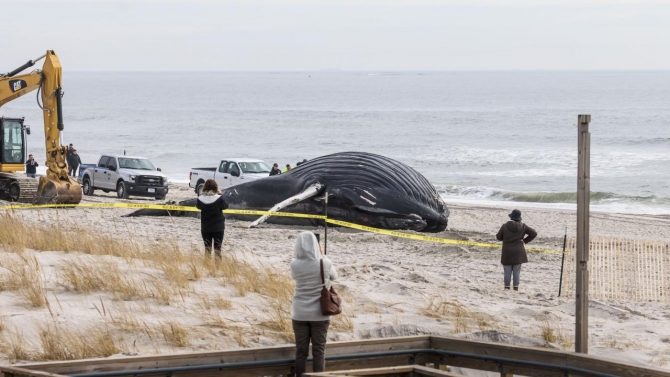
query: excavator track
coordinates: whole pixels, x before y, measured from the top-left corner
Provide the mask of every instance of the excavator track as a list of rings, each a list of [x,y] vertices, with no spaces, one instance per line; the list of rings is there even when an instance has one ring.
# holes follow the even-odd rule
[[[24,177],[26,178],[22,177],[17,179],[20,187],[20,193],[19,197],[18,202],[23,203],[32,203],[38,188],[38,181],[33,178]]]
[[[4,192],[2,196],[6,199],[10,201],[22,203],[33,203],[34,198],[38,188],[38,179],[12,174],[0,173],[0,179],[6,180],[10,182],[8,187],[12,187],[6,192]],[[18,200],[16,197],[15,187],[18,185]]]

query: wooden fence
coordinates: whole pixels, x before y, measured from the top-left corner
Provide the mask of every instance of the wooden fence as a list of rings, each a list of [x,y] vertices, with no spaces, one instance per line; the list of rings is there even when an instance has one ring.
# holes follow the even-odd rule
[[[589,255],[589,297],[596,299],[609,299],[635,301],[651,301],[670,302],[670,247],[669,243],[632,240],[601,238],[592,238],[590,242]],[[569,239],[566,249],[565,265],[562,284],[562,296],[575,297],[575,263],[576,248],[574,239]]]

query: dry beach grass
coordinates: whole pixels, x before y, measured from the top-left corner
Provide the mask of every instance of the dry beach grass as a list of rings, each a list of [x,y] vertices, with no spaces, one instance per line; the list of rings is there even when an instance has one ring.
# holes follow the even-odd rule
[[[190,218],[125,218],[120,216],[130,211],[83,208],[0,213],[0,358],[7,362],[103,357],[118,354],[152,354],[284,344],[293,341],[290,317],[293,283],[288,273],[295,237],[304,227],[265,225],[258,229],[248,229],[243,222],[228,221],[222,261],[205,258],[200,245],[199,220]],[[523,267],[521,292],[502,292],[498,249],[439,245],[333,228],[328,233],[328,251],[342,277],[335,286],[345,301],[345,314],[332,319],[329,340],[338,340],[433,333],[509,343],[570,349],[573,345],[573,300],[557,296],[560,255],[531,253],[529,264]],[[591,353],[666,368],[670,353],[668,304],[649,302],[612,302],[595,303],[591,313]],[[508,209],[453,206],[450,230],[440,236],[490,242]],[[594,214],[591,233],[607,236],[631,229],[631,237],[648,238],[651,231],[657,240],[670,240],[670,232],[664,219],[631,216]],[[563,225],[569,226],[575,215],[569,211],[525,210],[540,235],[537,246],[560,249]],[[103,195],[84,198],[94,202],[115,201]],[[192,194],[187,190],[181,191],[185,198]]]
[[[18,327],[2,322],[3,336],[4,351],[12,361],[23,359],[41,360],[52,359],[57,360],[104,356],[132,349],[120,335],[117,342],[112,333],[118,331],[144,335],[154,343],[155,350],[162,347],[161,341],[172,347],[186,347],[190,345],[190,337],[199,335],[199,327],[206,326],[232,332],[236,343],[243,346],[247,326],[256,328],[255,332],[261,335],[286,341],[293,339],[290,317],[290,304],[294,285],[288,273],[255,259],[247,253],[239,256],[228,250],[221,260],[205,259],[200,251],[180,248],[177,241],[157,242],[145,242],[101,236],[92,231],[76,227],[60,226],[57,232],[46,226],[30,225],[12,214],[4,214],[0,220],[0,244],[4,254],[0,264],[0,290],[16,293],[23,299],[21,303],[29,308],[50,307],[53,301],[58,301],[59,291],[91,300],[101,318],[84,331],[93,344],[84,343],[77,328],[64,328],[53,315],[50,308],[51,318],[36,322],[34,329],[38,336],[34,341],[28,334],[18,334]],[[172,305],[186,311],[194,311],[202,322],[195,325],[173,320],[150,322],[136,311],[152,314],[157,307]],[[269,310],[265,314],[240,302],[243,311],[249,313],[243,325],[234,325],[237,320],[224,318],[236,306],[223,294],[231,294],[236,297],[257,296]],[[38,258],[41,251],[68,253],[67,258],[54,266],[52,279],[46,280]],[[107,308],[110,301],[123,304],[116,311]],[[97,338],[108,339],[109,343],[94,347]],[[350,322],[338,320],[348,324],[339,328],[351,328]],[[218,285],[226,289],[211,289],[211,285]],[[210,289],[203,289],[202,284],[208,285]],[[138,303],[132,307],[127,302]]]

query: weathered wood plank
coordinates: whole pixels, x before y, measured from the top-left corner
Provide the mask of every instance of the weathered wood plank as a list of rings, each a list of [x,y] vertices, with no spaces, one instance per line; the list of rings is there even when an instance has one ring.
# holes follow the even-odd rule
[[[28,369],[20,367],[6,366],[0,365],[0,376],[5,377],[9,376],[16,377],[67,377],[62,375],[45,372],[39,371],[35,371]]]
[[[248,349],[239,349],[223,351],[189,353],[169,355],[149,356],[137,356],[108,359],[92,359],[69,361],[28,364],[23,367],[27,369],[66,374],[85,373],[171,367],[208,364],[231,363],[265,360],[290,359],[295,357],[295,345],[290,345]],[[388,339],[377,339],[327,343],[326,355],[337,355],[420,348],[428,348],[430,344],[430,336],[417,336],[413,337],[403,337]]]
[[[656,377],[670,377],[670,373],[659,368],[634,366],[599,357],[562,351],[537,348],[515,346],[485,342],[473,341],[446,337],[432,336],[431,341],[432,348],[467,353],[551,364],[568,366],[626,377],[637,377],[641,376]],[[472,360],[467,360],[459,358],[447,358],[445,362],[450,365],[476,369],[496,371],[489,367],[495,364]],[[505,366],[505,372],[518,375],[537,376],[561,376],[562,374],[549,371],[530,370],[525,367],[512,367]]]
[[[670,373],[657,368],[646,368],[624,364],[598,357],[561,351],[436,336],[430,337],[415,337],[393,338],[346,342],[335,342],[328,344],[326,354],[330,356],[339,355],[414,349],[426,349],[430,348],[462,353],[527,361],[586,369],[626,377],[640,376],[657,377],[670,377]],[[294,345],[274,347],[158,356],[84,360],[23,365],[22,368],[42,377],[54,375],[38,375],[36,371],[65,374],[87,373],[103,371],[116,371],[241,362],[286,359],[292,359],[294,355]],[[327,371],[349,370],[360,368],[377,368],[395,366],[407,366],[410,355],[395,355],[343,360],[327,360]],[[486,371],[501,372],[497,362],[461,357],[438,357],[433,354],[419,354],[414,357],[414,366],[421,366],[427,363],[436,363]],[[247,377],[260,375],[287,375],[290,370],[290,364],[271,367],[256,367],[238,368],[234,370],[217,370],[174,373],[180,377],[201,376],[234,376]],[[540,367],[532,367],[516,365],[504,365],[502,372],[507,374],[537,377],[562,377],[563,373]]]
[[[306,373],[304,377],[334,377],[357,376],[393,376],[404,373],[413,373],[418,376],[435,377],[462,377],[462,375],[447,372],[437,371],[433,369],[421,366],[405,366],[401,367],[370,368],[354,370],[347,370],[316,373]]]

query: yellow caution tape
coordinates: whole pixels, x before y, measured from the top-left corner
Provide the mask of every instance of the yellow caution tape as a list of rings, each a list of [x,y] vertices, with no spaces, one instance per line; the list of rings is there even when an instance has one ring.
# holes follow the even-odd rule
[[[174,210],[195,212],[199,212],[199,209],[189,206],[168,205],[146,204],[122,203],[89,203],[85,204],[53,204],[31,205],[13,205],[0,207],[0,210],[19,210],[28,209],[51,208],[72,208],[76,207],[85,208],[120,208],[143,209]]]
[[[355,229],[402,238],[416,240],[445,244],[466,245],[471,246],[495,248],[501,248],[503,245],[478,242],[458,240],[427,236],[376,228],[332,219],[325,220],[329,223],[345,227]],[[561,254],[561,252],[551,250],[531,248],[525,249],[529,251],[555,253]]]
[[[31,205],[13,205],[0,207],[0,210],[18,210],[29,209],[52,208],[72,208],[76,207],[89,208],[118,208],[141,209],[150,209],[176,211],[199,212],[200,210],[192,206],[167,205],[149,204],[123,203],[87,203],[83,204],[53,204]],[[248,210],[228,209],[222,212],[227,214],[252,215],[264,216],[262,215],[300,218],[317,219],[325,220],[327,216],[321,215],[314,215],[298,213],[276,212]]]
[[[401,238],[431,242],[445,244],[450,244],[494,248],[501,248],[503,245],[478,242],[449,239],[415,234],[376,228],[352,223],[328,218],[323,215],[316,215],[296,213],[230,209],[222,211],[227,214],[287,217],[324,220],[331,224],[378,234],[382,234]],[[99,208],[119,208],[142,209],[151,209],[177,211],[197,212],[201,211],[195,207],[189,206],[169,205],[147,204],[123,203],[90,203],[86,204],[54,204],[32,205],[13,205],[0,207],[0,210],[15,210],[49,208],[71,208],[76,207]],[[561,252],[552,250],[532,248],[526,248],[526,251],[553,253],[561,254]]]

